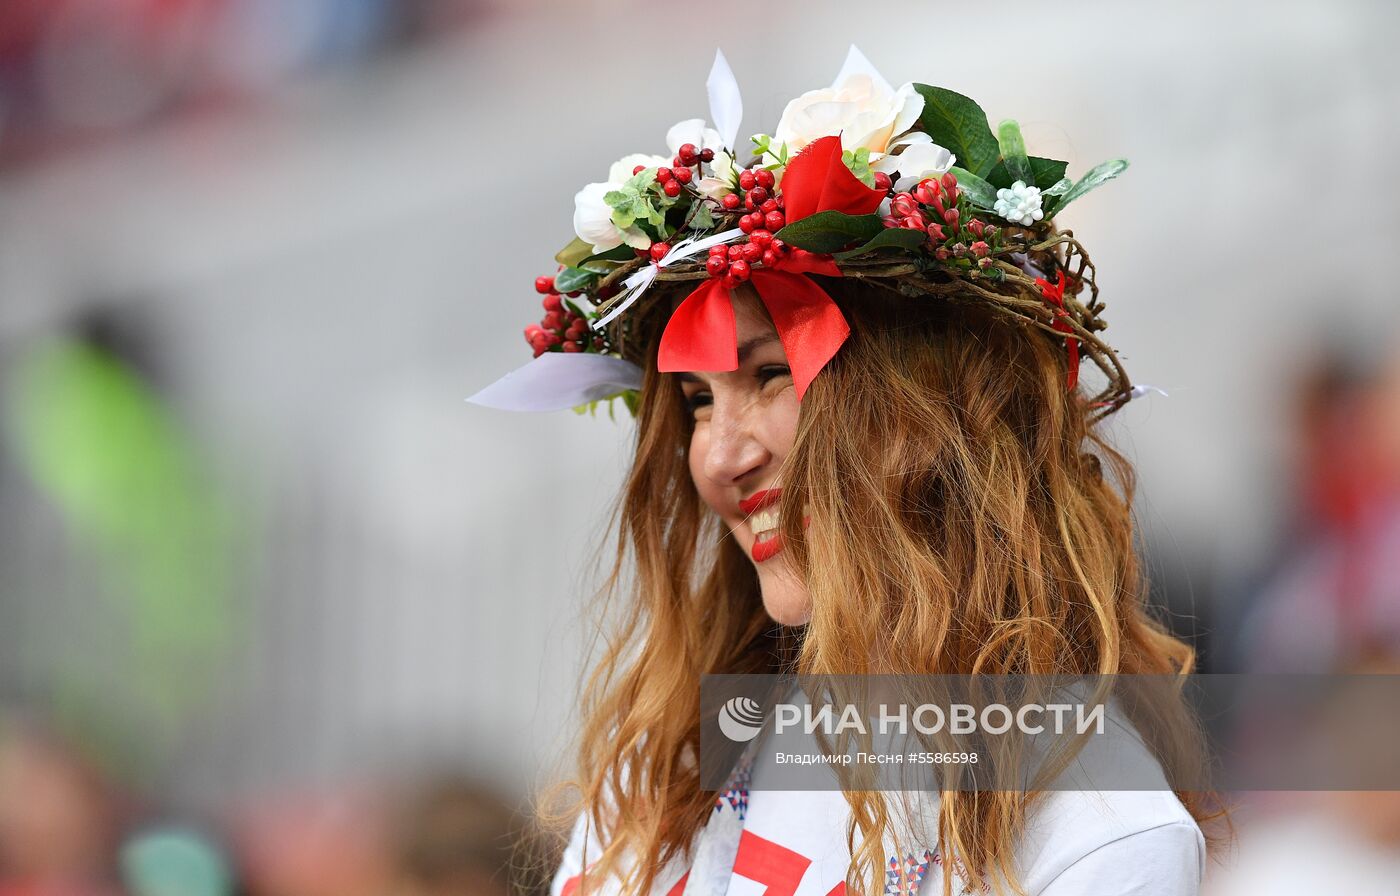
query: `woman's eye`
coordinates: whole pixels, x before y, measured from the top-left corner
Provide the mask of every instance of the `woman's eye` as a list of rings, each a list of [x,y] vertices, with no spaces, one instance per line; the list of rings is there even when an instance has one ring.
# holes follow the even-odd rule
[[[709,392],[697,392],[686,396],[685,403],[687,409],[691,414],[695,414],[698,410],[711,404],[711,396]]]
[[[777,378],[791,375],[790,367],[787,365],[775,365],[765,365],[757,370],[757,376],[762,383],[766,383]]]

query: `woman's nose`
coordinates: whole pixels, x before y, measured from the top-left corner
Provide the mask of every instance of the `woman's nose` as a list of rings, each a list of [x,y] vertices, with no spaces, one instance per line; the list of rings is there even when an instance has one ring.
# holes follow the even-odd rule
[[[756,414],[744,403],[724,400],[717,395],[713,403],[709,431],[709,442],[703,469],[706,476],[717,484],[733,485],[761,468],[769,461],[771,455],[758,436]]]

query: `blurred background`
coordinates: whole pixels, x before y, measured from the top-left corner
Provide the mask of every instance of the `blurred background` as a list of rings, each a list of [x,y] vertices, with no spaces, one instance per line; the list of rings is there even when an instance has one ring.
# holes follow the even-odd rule
[[[1400,303],[1390,259],[1399,234],[1400,7],[1386,0],[1164,5],[886,2],[873,6],[713,2],[692,10],[619,0],[3,0],[0,4],[0,894],[228,894],[506,893],[503,842],[528,825],[530,789],[568,769],[574,698],[590,626],[582,604],[600,580],[591,562],[630,447],[631,421],[490,412],[462,399],[531,356],[520,330],[540,316],[532,282],[571,235],[572,194],[627,152],[658,152],[672,122],[708,114],[703,83],[716,45],[724,47],[745,92],[744,134],[772,130],[787,99],[829,82],[854,40],[892,82],[924,80],[974,96],[994,119],[1020,119],[1032,153],[1068,159],[1072,175],[1113,156],[1132,160],[1130,173],[1065,215],[1095,253],[1116,345],[1136,380],[1168,391],[1133,403],[1109,425],[1141,473],[1137,507],[1156,600],[1210,671],[1394,670],[1400,651]],[[1211,876],[1216,892],[1310,892],[1295,856],[1329,850],[1359,892],[1392,892],[1400,879],[1400,794],[1244,796],[1239,861]],[[515,884],[537,893],[551,868]]]

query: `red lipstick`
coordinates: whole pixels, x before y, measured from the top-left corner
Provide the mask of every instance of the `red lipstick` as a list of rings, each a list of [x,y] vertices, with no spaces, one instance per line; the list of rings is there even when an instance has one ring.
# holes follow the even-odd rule
[[[772,488],[759,491],[739,502],[739,510],[746,515],[750,515],[777,502],[781,495],[781,488]]]
[[[782,491],[780,487],[759,491],[740,502],[739,509],[748,517],[779,502]],[[756,563],[764,562],[781,552],[784,547],[784,539],[780,532],[763,541],[755,541],[751,547],[751,556]],[[803,523],[805,529],[811,518],[804,516]]]

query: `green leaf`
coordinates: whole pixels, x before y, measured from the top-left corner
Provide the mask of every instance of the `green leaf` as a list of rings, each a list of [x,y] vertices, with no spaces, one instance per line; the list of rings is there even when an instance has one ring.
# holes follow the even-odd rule
[[[1057,181],[1051,186],[1042,190],[1042,196],[1055,196],[1062,195],[1068,191],[1073,183],[1072,179],[1065,177]]]
[[[927,232],[903,228],[887,228],[859,248],[835,254],[836,259],[843,260],[856,257],[881,248],[897,248],[907,250],[915,250],[927,243]]]
[[[1022,178],[1027,184],[1036,186],[1044,192],[1063,178],[1067,164],[1062,161],[1038,157],[1028,157],[1031,179]],[[1009,172],[1003,160],[997,164],[985,179],[995,188],[1010,187],[1017,178]]]
[[[967,170],[984,177],[997,163],[1000,153],[999,145],[988,124],[986,115],[977,103],[965,96],[946,89],[916,83],[914,87],[926,101],[919,122],[935,143],[955,154]]]
[[[645,217],[646,221],[655,227],[659,230],[665,228],[665,216],[664,212],[652,203],[643,199],[641,203],[641,207],[639,217]]]
[[[566,267],[554,276],[555,291],[559,293],[578,292],[586,292],[591,288],[597,279],[598,275],[592,272],[572,267]]]
[[[576,406],[571,409],[577,414],[596,417],[597,406],[606,401],[609,419],[615,421],[615,401],[619,399],[634,418],[640,403],[638,390],[627,389],[615,394]]]
[[[1014,120],[1008,119],[1001,122],[998,129],[998,141],[1003,164],[1012,178],[1030,184],[1035,184],[1021,131],[1018,123]]]
[[[594,256],[592,245],[576,236],[570,243],[555,255],[555,260],[560,264],[567,266],[577,266]]]
[[[1054,207],[1053,211],[1046,211],[1047,218],[1062,209],[1071,202],[1123,173],[1129,167],[1126,159],[1115,159],[1101,163],[1092,169],[1066,192]]]
[[[854,216],[835,211],[823,211],[787,225],[778,231],[776,237],[791,245],[814,252],[829,253],[840,251],[853,243],[869,241],[884,229],[881,219],[875,214]]]
[[[639,194],[656,185],[656,175],[659,168],[651,167],[642,170],[633,175],[625,182],[624,187],[632,190]]]
[[[611,262],[632,260],[635,256],[633,249],[625,243],[609,250],[589,256],[578,264],[571,266],[582,267],[586,264],[597,261],[604,261]]]
[[[875,183],[874,173],[869,162],[869,149],[865,147],[860,147],[853,151],[844,150],[842,154],[843,162],[862,183],[869,187],[873,188]]]
[[[956,179],[961,190],[975,206],[985,209],[993,209],[996,200],[995,189],[991,183],[960,167],[955,166],[950,169]]]
[[[707,230],[715,226],[715,219],[709,203],[701,201],[691,214],[689,221],[689,229],[700,231]]]

